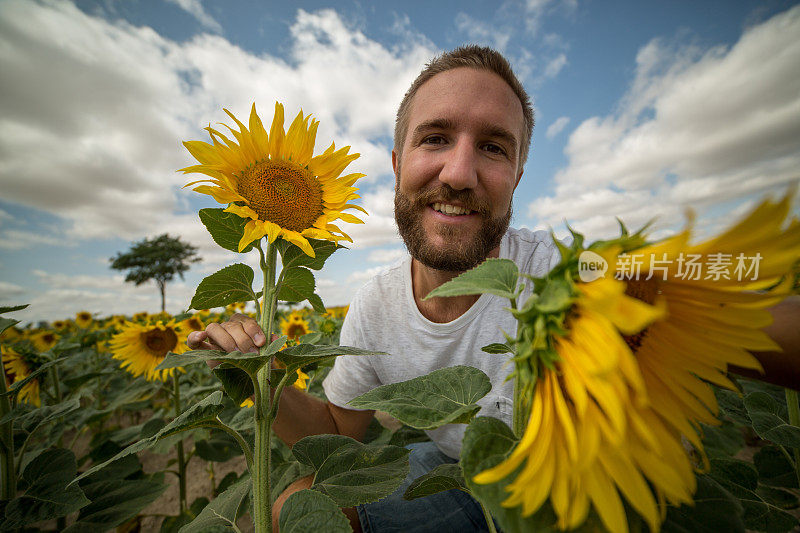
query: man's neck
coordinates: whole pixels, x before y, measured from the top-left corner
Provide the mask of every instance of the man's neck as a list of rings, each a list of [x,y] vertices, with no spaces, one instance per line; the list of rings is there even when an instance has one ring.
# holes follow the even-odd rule
[[[437,323],[445,323],[453,321],[465,313],[478,299],[479,295],[448,297],[439,297],[423,300],[431,291],[461,274],[463,272],[451,271],[444,271],[431,268],[421,263],[417,259],[412,259],[411,271],[414,299],[418,309],[428,320]],[[487,257],[499,257],[499,247],[490,252]]]

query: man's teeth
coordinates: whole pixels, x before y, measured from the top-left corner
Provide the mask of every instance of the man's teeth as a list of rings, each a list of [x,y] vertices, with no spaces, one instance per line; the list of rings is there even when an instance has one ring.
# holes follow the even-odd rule
[[[461,215],[470,214],[472,211],[463,207],[440,203],[433,203],[433,209],[439,212],[449,215]]]

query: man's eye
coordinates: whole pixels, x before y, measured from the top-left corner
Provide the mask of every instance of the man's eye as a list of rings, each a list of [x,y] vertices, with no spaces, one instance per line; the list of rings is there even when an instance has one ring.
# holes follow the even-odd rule
[[[432,136],[425,137],[422,142],[424,144],[432,144],[436,145],[439,144],[443,144],[445,141],[443,137],[439,135],[430,135]]]
[[[500,155],[505,155],[506,153],[505,149],[498,145],[493,143],[488,143],[484,145],[484,150],[493,153]]]

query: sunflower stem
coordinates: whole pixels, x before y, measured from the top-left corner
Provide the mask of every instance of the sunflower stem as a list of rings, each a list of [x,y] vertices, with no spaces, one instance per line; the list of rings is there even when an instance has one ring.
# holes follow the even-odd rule
[[[2,475],[0,475],[0,499],[7,501],[13,499],[16,495],[16,471],[14,463],[13,420],[0,425],[0,468],[2,468]],[[2,418],[11,411],[10,397],[7,394],[7,386],[6,379],[4,374],[0,388],[0,418]],[[0,369],[4,369],[4,363],[0,354]]]
[[[525,413],[523,407],[521,383],[519,377],[519,371],[514,379],[513,400],[512,430],[517,438],[521,438],[525,428]],[[516,298],[510,298],[511,310],[517,310],[517,305]]]
[[[490,533],[497,533],[492,516],[491,515],[485,505],[481,502],[479,502],[485,518],[486,520],[488,529]]]
[[[245,457],[248,470],[252,473],[253,467],[253,453],[249,445],[239,432],[224,423],[217,416],[216,421],[219,425],[218,428],[226,432],[234,438],[241,448]]]
[[[788,415],[790,424],[796,427],[800,427],[800,404],[798,404],[798,392],[792,389],[785,388],[785,395],[787,403]],[[800,448],[793,448],[794,462],[795,473],[800,484]]]
[[[256,378],[256,402],[254,411],[255,425],[255,442],[253,463],[253,488],[254,524],[256,533],[272,532],[271,489],[270,485],[271,451],[270,441],[272,417],[272,400],[270,394],[271,368],[271,359],[258,370]],[[277,247],[268,241],[265,254],[259,245],[264,283],[262,305],[261,328],[268,340],[272,339],[272,329],[277,301],[277,289],[275,283]],[[270,343],[268,342],[260,350],[263,355]]]
[[[176,444],[179,485],[179,510],[181,515],[185,514],[187,507],[186,496],[187,492],[186,487],[186,464],[184,455],[183,440],[179,440]],[[173,404],[176,418],[181,414],[179,377],[177,373],[173,377]]]

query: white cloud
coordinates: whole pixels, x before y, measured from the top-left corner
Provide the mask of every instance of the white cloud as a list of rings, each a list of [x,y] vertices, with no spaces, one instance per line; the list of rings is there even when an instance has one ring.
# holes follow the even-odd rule
[[[289,121],[301,106],[321,120],[317,141],[320,150],[335,139],[337,146],[351,145],[363,155],[347,169],[365,173],[362,188],[378,184],[391,170],[386,139],[392,135],[395,108],[411,80],[434,51],[427,39],[406,39],[390,48],[368,38],[357,28],[347,26],[333,9],[311,13],[299,10],[290,30],[287,57],[250,54],[218,35],[203,34],[181,44],[162,37],[150,28],[89,16],[68,2],[42,4],[13,0],[0,4],[0,66],[4,81],[0,93],[0,182],[4,200],[37,208],[62,218],[65,235],[77,239],[116,237],[131,240],[181,227],[181,235],[205,232],[195,216],[174,214],[187,209],[188,198],[198,194],[179,188],[189,179],[174,171],[193,162],[179,142],[185,139],[207,139],[200,126],[227,119],[220,109],[225,106],[241,117],[255,100],[265,121],[271,121],[273,101],[283,101]],[[194,11],[200,2],[182,2],[180,6]],[[392,239],[385,227],[380,233]]]
[[[570,117],[562,116],[557,119],[547,128],[546,133],[546,138],[551,139],[563,131],[570,121]]]
[[[200,0],[167,0],[170,2],[174,3],[197,19],[203,26],[215,32],[220,33],[222,32],[222,28],[218,22],[206,12]]]
[[[0,281],[0,301],[6,303],[11,303],[7,301],[11,298],[17,297],[25,293],[26,289],[22,287],[12,283]]]
[[[478,20],[470,16],[463,12],[459,12],[456,16],[454,22],[457,30],[465,35],[470,42],[489,46],[495,48],[500,51],[504,51],[511,37],[512,30],[507,26],[503,25],[499,25],[494,21]]]
[[[387,186],[374,187],[371,192],[362,195],[363,200],[362,204],[369,213],[365,223],[361,225],[342,224],[343,230],[354,239],[354,243],[348,245],[353,248],[364,248],[389,243],[397,243],[401,242],[394,218],[394,188]]]
[[[71,244],[60,237],[53,236],[41,233],[23,230],[10,229],[3,231],[0,235],[0,249],[15,250],[27,249],[36,246],[49,245],[62,246]]]
[[[69,318],[79,311],[86,310],[98,316],[106,316],[114,314],[131,314],[141,311],[156,312],[160,310],[160,296],[154,283],[146,283],[140,286],[125,282],[122,275],[103,276],[67,275],[35,270],[34,274],[38,281],[36,289],[27,290],[20,288],[26,295],[26,303],[30,304],[28,308],[14,313],[13,317],[22,321],[52,320]],[[194,288],[181,281],[173,281],[166,286],[166,307],[168,312],[177,313],[186,309],[194,293]],[[4,297],[4,289],[0,285],[0,298]]]
[[[373,277],[377,274],[386,269],[388,265],[382,265],[380,266],[372,267],[368,269],[363,270],[354,272],[349,275],[347,279],[347,283],[357,283],[362,284],[367,281]]]
[[[549,78],[555,78],[568,63],[567,59],[566,54],[562,53],[557,56],[548,62],[544,70],[544,77]]]
[[[368,261],[386,264],[390,264],[395,262],[401,258],[407,256],[407,251],[403,248],[393,248],[389,249],[377,249],[370,252],[367,258]]]
[[[578,226],[589,226],[597,230],[613,228],[614,221],[601,222],[619,214],[633,226],[655,215],[680,219],[679,213],[688,205],[705,208],[720,202],[740,201],[771,190],[779,190],[800,178],[800,77],[796,75],[800,57],[800,6],[745,31],[738,42],[729,49],[719,47],[704,51],[689,47],[671,49],[656,39],[641,49],[637,56],[636,76],[614,115],[588,118],[572,132],[565,150],[570,162],[556,174],[555,194],[531,202],[528,214],[542,224],[558,224],[565,217]]]

